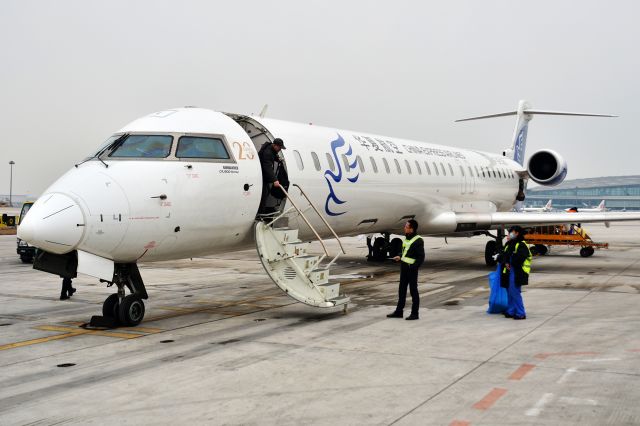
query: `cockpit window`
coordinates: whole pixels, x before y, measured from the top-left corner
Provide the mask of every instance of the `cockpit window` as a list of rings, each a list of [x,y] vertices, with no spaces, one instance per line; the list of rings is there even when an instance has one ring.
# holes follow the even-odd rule
[[[168,135],[139,135],[135,134],[128,136],[117,144],[109,154],[109,157],[140,158],[165,158],[170,154],[173,137]]]
[[[195,158],[218,159],[230,159],[229,155],[221,139],[205,137],[184,136],[179,139],[176,153],[176,157],[181,158]]]

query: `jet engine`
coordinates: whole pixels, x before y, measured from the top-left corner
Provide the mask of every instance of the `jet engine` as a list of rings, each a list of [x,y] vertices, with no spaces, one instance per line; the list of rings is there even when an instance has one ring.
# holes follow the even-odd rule
[[[528,174],[533,181],[541,185],[552,186],[560,184],[565,178],[567,174],[567,164],[563,157],[555,151],[547,149],[536,151],[530,158],[527,165]]]

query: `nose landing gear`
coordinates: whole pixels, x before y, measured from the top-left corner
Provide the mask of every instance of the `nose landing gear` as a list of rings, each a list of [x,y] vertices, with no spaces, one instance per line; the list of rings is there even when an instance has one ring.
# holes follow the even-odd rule
[[[95,316],[91,318],[90,326],[115,327],[119,325],[132,327],[138,325],[143,320],[145,312],[145,306],[142,299],[148,299],[148,295],[136,264],[115,264],[114,278],[110,285],[115,284],[118,288],[118,292],[107,297],[102,306],[102,317]],[[127,296],[125,288],[126,288],[132,293]]]

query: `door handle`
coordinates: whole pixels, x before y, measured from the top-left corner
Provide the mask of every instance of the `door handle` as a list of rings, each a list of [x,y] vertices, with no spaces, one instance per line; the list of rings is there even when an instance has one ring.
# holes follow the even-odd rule
[[[165,194],[161,194],[161,195],[149,197],[153,199],[154,198],[160,198],[158,199],[163,200],[167,199],[167,195]]]

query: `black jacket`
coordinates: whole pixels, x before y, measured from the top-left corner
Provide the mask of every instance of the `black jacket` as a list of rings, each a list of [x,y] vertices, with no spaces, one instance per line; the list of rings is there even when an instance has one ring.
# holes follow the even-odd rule
[[[416,261],[414,264],[410,265],[404,262],[401,262],[401,269],[412,271],[417,271],[418,269],[423,263],[425,259],[424,242],[422,238],[420,238],[413,242],[406,254],[407,257],[415,259]],[[406,238],[410,239],[416,235],[411,235]]]
[[[275,165],[280,162],[278,154],[274,150],[271,143],[267,142],[261,148],[258,154],[260,159],[262,171],[263,181],[267,183],[272,183],[278,180],[275,173]]]
[[[528,285],[529,274],[528,274],[523,271],[522,266],[524,262],[530,254],[527,244],[521,236],[518,239],[507,243],[504,250],[500,254],[498,260],[501,266],[501,286],[508,289],[509,283],[509,279],[510,271],[504,272],[504,268],[507,263],[511,265],[511,269],[514,270],[514,277],[516,286]],[[514,252],[515,247],[518,242],[520,243],[516,252]]]

